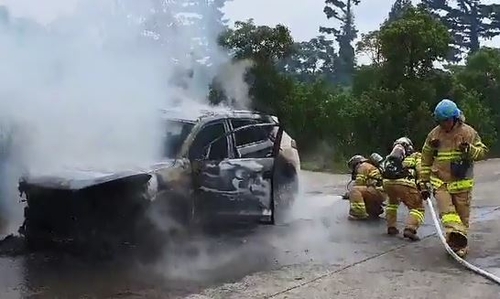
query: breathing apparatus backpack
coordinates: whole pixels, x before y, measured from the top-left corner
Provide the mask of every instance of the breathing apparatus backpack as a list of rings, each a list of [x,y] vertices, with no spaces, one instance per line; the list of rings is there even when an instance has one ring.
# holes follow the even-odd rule
[[[402,159],[395,157],[390,157],[390,156],[385,160],[382,176],[385,179],[391,179],[391,180],[404,178],[408,176],[408,172],[404,167],[402,163]]]
[[[405,178],[409,176],[409,172],[403,165],[403,161],[405,158],[405,150],[402,146],[396,145],[391,152],[384,161],[382,175],[383,178],[392,180]]]

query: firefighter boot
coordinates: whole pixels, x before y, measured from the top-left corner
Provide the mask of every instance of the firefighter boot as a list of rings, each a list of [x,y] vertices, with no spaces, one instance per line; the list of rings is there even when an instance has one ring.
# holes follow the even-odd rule
[[[466,235],[464,233],[456,231],[451,231],[448,236],[448,244],[449,244],[451,248],[462,249],[462,248],[466,248],[468,244],[468,240]]]
[[[387,234],[393,236],[393,235],[397,235],[399,234],[399,230],[395,227],[388,227],[387,230]]]
[[[447,242],[450,247],[455,253],[461,257],[465,257],[468,251],[468,241],[467,237],[464,233],[456,231],[450,231],[447,237]]]
[[[417,231],[414,229],[409,228],[405,228],[403,234],[404,237],[407,238],[412,241],[419,241],[420,239],[418,235],[417,236]]]

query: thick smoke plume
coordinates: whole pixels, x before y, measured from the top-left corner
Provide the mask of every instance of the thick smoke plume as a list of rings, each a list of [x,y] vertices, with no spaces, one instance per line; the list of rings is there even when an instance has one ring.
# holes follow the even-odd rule
[[[115,171],[148,165],[160,155],[162,128],[159,121],[159,109],[177,106],[186,111],[195,104],[204,105],[208,88],[218,64],[225,62],[228,58],[216,47],[215,38],[220,28],[205,33],[207,26],[189,26],[189,17],[180,13],[188,0],[175,2],[158,0],[145,1],[121,0],[80,0],[72,12],[44,25],[29,19],[14,18],[5,8],[0,15],[0,54],[2,61],[0,72],[0,119],[2,123],[2,201],[5,213],[10,214],[17,203],[16,183],[20,174],[28,172],[32,173],[53,174],[75,169],[86,170]],[[211,12],[201,8],[200,14]],[[212,65],[206,65],[209,57]]]

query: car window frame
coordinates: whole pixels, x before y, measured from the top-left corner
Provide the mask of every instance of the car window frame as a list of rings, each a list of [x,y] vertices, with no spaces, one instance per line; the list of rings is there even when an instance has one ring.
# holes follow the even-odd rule
[[[234,153],[234,157],[240,159],[244,159],[249,157],[244,157],[240,154],[242,149],[253,147],[257,147],[260,145],[264,145],[267,143],[269,143],[270,148],[273,148],[274,142],[271,137],[271,134],[267,136],[267,140],[255,141],[250,143],[246,143],[241,145],[237,145],[236,140],[237,142],[236,132],[234,132],[230,135],[233,140],[233,146],[232,146]],[[229,117],[227,120],[230,132],[236,129],[233,125],[233,120],[241,120],[250,122],[244,126],[252,124],[261,124],[268,123],[264,120],[259,118],[245,117]],[[259,158],[265,158],[264,156]]]
[[[191,160],[210,161],[220,161],[217,159],[215,160],[207,158],[200,159],[191,157],[190,152],[198,135],[206,128],[213,125],[222,124],[224,129],[224,134],[228,134],[226,133],[229,132],[229,127],[227,121],[223,118],[213,120],[202,123],[192,132],[193,136],[192,135],[191,141],[187,149],[186,154],[187,158]],[[227,136],[225,137],[226,141],[227,151],[227,155],[224,159],[220,160],[221,161],[228,159],[231,159],[234,155],[232,147],[233,141]]]
[[[190,130],[184,138],[176,153],[174,157],[168,158],[169,157],[164,157],[162,152],[162,159],[177,159],[188,156],[190,145],[190,140],[194,140],[192,138],[193,134],[196,134],[196,132],[198,125],[196,122],[182,119],[174,118],[167,118],[162,121],[167,122],[176,122],[181,123],[184,125],[189,125],[191,126]],[[186,150],[187,147],[187,152]]]

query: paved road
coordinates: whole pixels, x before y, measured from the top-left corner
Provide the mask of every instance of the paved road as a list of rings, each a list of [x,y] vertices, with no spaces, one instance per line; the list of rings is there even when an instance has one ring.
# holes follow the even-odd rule
[[[35,254],[24,256],[0,258],[0,298],[248,298],[439,298],[500,298],[500,287],[466,271],[446,256],[434,232],[429,215],[420,233],[424,239],[417,243],[409,243],[401,238],[386,237],[383,221],[367,223],[350,222],[346,220],[347,201],[341,200],[339,194],[343,193],[346,176],[304,172],[301,196],[285,223],[275,226],[262,226],[251,229],[243,229],[220,235],[194,236],[184,242],[170,245],[163,258],[154,264],[142,264],[134,261],[92,264],[71,257]],[[500,184],[499,160],[478,165],[477,174],[479,181],[476,190],[474,205],[473,245],[469,260],[500,275],[500,244],[497,237],[500,226],[500,213],[495,210],[500,206],[496,189]]]
[[[434,231],[429,212],[426,223],[420,233],[424,239],[417,243],[410,243],[400,238],[392,238],[385,235],[384,223],[353,223],[345,220],[347,201],[336,200],[325,195],[331,193],[339,193],[338,178],[323,174],[308,174],[305,179],[311,182],[294,220],[289,224],[288,239],[273,242],[288,243],[289,256],[294,256],[289,259],[283,253],[286,247],[278,246],[275,252],[280,266],[271,271],[260,271],[233,283],[228,283],[205,290],[198,294],[192,294],[190,298],[369,298],[500,298],[500,287],[464,269],[453,260],[447,257]],[[500,227],[500,203],[497,189],[500,185],[500,160],[492,160],[479,164],[476,171],[478,180],[473,206],[472,246],[469,261],[495,274],[500,276],[500,243],[497,238]]]

